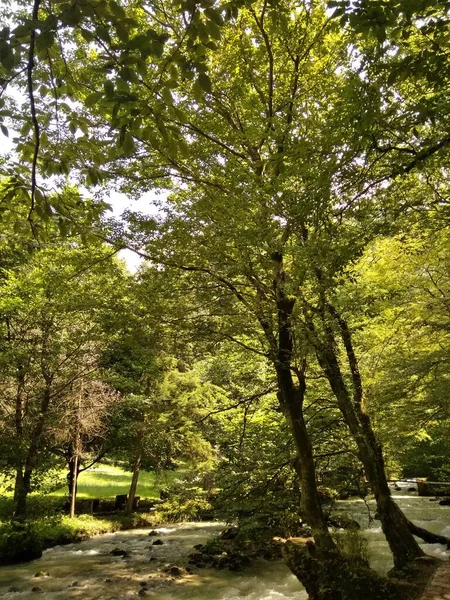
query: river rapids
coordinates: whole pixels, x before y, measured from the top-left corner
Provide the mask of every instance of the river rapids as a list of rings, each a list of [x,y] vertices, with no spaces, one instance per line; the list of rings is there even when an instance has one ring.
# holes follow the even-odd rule
[[[204,569],[174,579],[168,572],[171,566],[185,567],[194,545],[204,543],[225,528],[224,524],[209,522],[179,524],[156,528],[161,545],[153,545],[156,537],[149,537],[149,528],[102,535],[80,543],[54,547],[45,551],[42,558],[26,564],[0,567],[0,599],[28,600],[42,598],[46,600],[122,600],[145,597],[157,600],[305,600],[307,596],[297,580],[282,562],[259,561],[243,572],[231,572],[226,570]],[[367,536],[372,567],[382,574],[392,568],[392,559],[378,521],[368,518],[374,515],[375,507],[360,500],[338,502],[335,508],[361,523],[363,536]],[[393,496],[410,519],[433,532],[450,536],[450,507],[406,491],[393,492]],[[449,557],[446,547],[436,544],[421,544],[426,553],[445,560]],[[127,556],[111,556],[111,550],[124,550]]]

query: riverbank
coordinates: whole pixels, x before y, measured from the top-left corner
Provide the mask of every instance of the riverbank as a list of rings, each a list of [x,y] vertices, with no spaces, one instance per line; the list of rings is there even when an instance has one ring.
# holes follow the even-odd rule
[[[87,540],[97,535],[154,526],[161,518],[154,513],[134,513],[130,514],[118,513],[113,515],[103,516],[82,515],[72,518],[65,516],[55,516],[33,521],[4,523],[0,527],[0,564],[15,564],[32,560],[40,557],[45,549]]]

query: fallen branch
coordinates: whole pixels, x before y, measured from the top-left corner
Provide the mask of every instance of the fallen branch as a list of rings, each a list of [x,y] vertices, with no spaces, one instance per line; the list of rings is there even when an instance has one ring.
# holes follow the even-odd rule
[[[445,545],[450,549],[450,538],[439,534],[435,534],[427,530],[416,525],[407,519],[407,522],[409,530],[412,534],[420,538],[424,541],[428,543],[437,543]]]

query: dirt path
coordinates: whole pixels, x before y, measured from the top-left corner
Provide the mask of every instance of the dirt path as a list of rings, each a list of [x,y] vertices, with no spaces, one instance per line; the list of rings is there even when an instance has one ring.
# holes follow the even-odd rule
[[[450,600],[450,561],[448,562],[444,562],[439,566],[424,593],[421,600]]]

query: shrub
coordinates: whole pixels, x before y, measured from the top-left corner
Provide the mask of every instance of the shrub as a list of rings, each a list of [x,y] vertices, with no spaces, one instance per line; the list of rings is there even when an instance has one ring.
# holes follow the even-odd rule
[[[25,562],[33,560],[42,556],[43,546],[43,540],[34,524],[17,522],[13,522],[3,525],[0,529],[0,563],[5,564],[11,564],[19,562]]]
[[[340,551],[352,564],[363,567],[369,567],[369,560],[368,543],[367,539],[363,537],[359,531],[355,529],[347,529],[333,534],[334,540]]]

